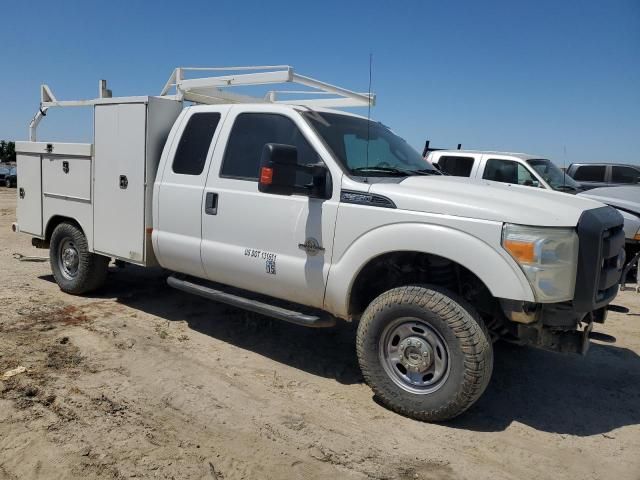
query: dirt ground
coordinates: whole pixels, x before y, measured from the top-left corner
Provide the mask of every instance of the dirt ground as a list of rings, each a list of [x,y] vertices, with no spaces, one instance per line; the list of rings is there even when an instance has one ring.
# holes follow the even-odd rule
[[[587,357],[567,356],[500,344],[495,347],[496,361],[492,380],[482,399],[464,415],[447,424],[426,424],[398,416],[379,405],[360,375],[355,355],[353,325],[345,324],[329,330],[311,330],[252,315],[168,288],[162,271],[136,268],[112,269],[106,287],[97,295],[78,298],[61,293],[53,281],[48,263],[21,263],[12,258],[13,252],[43,256],[48,252],[31,248],[29,236],[12,234],[9,227],[15,219],[15,189],[0,188],[0,374],[22,365],[27,371],[0,382],[0,479],[110,478],[241,479],[283,478],[462,479],[640,479],[640,293],[623,291],[616,302],[632,309],[628,315],[612,313],[606,324],[596,329],[617,336],[617,344],[594,343]]]

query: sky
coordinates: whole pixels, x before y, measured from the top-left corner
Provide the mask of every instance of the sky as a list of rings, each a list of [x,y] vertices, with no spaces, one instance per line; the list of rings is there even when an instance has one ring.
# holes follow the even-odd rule
[[[185,2],[118,0],[108,2],[3,0],[0,34],[0,139],[26,140],[29,121],[38,108],[40,83],[48,83],[58,99],[96,98],[98,79],[107,79],[114,95],[157,95],[175,66],[292,65],[297,72],[357,91],[368,91],[370,53],[373,57],[372,90],[377,96],[377,103],[370,116],[385,123],[420,151],[428,138],[435,147],[454,148],[459,142],[465,148],[528,152],[553,159],[557,164],[604,161],[640,164],[640,0],[433,1],[335,1],[311,2],[192,0]],[[91,110],[86,109],[50,109],[39,130],[39,140],[91,142]]]

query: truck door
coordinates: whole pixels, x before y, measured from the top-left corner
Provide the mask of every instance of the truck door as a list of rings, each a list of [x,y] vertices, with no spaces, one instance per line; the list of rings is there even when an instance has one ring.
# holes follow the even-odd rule
[[[298,162],[302,164],[316,163],[321,160],[308,138],[314,139],[309,126],[295,115],[279,114],[264,112],[241,112],[237,106],[230,114],[223,128],[222,137],[228,139],[225,149],[215,149],[212,167],[203,196],[202,220],[202,260],[207,277],[211,280],[311,306],[322,307],[327,276],[331,260],[333,236],[338,205],[337,199],[313,199],[303,195],[282,196],[258,192],[258,174],[260,157],[265,143],[279,143],[297,146]],[[311,181],[301,173],[298,183],[303,184]]]
[[[512,184],[536,187],[540,187],[540,182],[528,167],[518,161],[506,158],[492,158],[492,155],[486,155],[486,160],[484,163],[484,170],[482,176],[483,179]]]
[[[163,165],[162,179],[157,188],[157,221],[154,226],[154,234],[157,246],[156,255],[161,265],[168,269],[201,277],[205,277],[200,256],[202,209],[203,192],[212,154],[228,107],[222,106],[206,110],[188,109],[178,121],[176,135],[170,135],[168,141],[172,143],[166,146],[163,155],[168,155]]]

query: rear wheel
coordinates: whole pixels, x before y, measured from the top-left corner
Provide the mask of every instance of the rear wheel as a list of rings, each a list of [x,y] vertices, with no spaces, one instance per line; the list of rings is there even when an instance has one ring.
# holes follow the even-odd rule
[[[9,178],[6,178],[5,181],[5,185],[7,188],[11,188],[12,184]]]
[[[86,238],[81,229],[74,224],[65,222],[58,225],[53,232],[50,242],[50,263],[54,277],[60,288],[67,293],[78,295],[92,291],[98,288],[104,283],[107,273],[109,258],[89,252]]]
[[[365,380],[384,404],[398,413],[423,421],[440,421],[452,418],[462,413],[480,397],[490,380],[493,362],[492,342],[483,322],[471,306],[451,292],[432,286],[409,286],[393,289],[379,296],[367,308],[359,324],[357,338],[357,354]]]

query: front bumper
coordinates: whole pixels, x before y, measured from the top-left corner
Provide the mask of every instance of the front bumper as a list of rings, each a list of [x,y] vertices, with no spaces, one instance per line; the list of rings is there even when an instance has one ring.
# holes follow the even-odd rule
[[[524,343],[542,349],[563,353],[573,353],[586,354],[590,344],[589,340],[594,323],[604,323],[607,317],[608,309],[604,307],[584,314],[573,309],[571,305],[561,304],[543,305],[540,311],[540,318],[538,322],[529,325],[521,324],[517,326],[517,336]]]
[[[594,323],[604,323],[610,303],[617,295],[624,262],[624,244],[623,217],[612,207],[602,207],[596,209],[588,210],[583,213],[578,224],[579,248],[578,265],[574,297],[571,301],[551,304],[539,304],[506,300],[501,301],[502,310],[509,321],[508,329],[515,342],[558,352],[585,354],[588,349],[590,336]]]
[[[552,304],[531,304],[531,303],[502,300],[501,304],[506,317],[510,321],[508,325],[511,340],[520,344],[557,352],[586,354],[589,346],[589,339],[594,323],[604,323],[607,317],[609,306],[602,307],[589,312],[580,312],[575,309],[573,302],[567,302]]]

